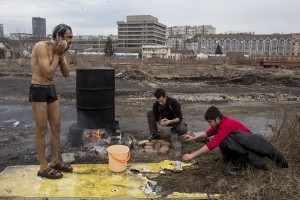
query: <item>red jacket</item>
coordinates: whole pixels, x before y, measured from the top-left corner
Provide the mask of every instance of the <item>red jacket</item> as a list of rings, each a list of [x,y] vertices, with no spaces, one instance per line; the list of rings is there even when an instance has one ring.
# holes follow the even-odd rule
[[[211,141],[206,144],[206,145],[210,151],[211,150],[219,146],[224,139],[233,131],[240,131],[250,133],[252,133],[249,129],[240,122],[236,120],[226,116],[223,116],[218,127],[216,128],[211,128],[206,131],[207,136],[209,137],[213,135],[215,135]]]

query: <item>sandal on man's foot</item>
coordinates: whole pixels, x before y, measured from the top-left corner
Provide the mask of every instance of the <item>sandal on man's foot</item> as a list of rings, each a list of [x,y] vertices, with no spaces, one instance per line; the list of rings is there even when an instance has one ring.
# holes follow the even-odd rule
[[[56,165],[52,166],[50,165],[52,168],[60,171],[67,172],[72,172],[73,170],[73,168],[70,164],[59,161]]]
[[[63,174],[59,171],[55,169],[51,168],[53,167],[50,167],[46,168],[46,169],[42,171],[38,171],[37,176],[38,176],[50,179],[59,179],[63,177]]]

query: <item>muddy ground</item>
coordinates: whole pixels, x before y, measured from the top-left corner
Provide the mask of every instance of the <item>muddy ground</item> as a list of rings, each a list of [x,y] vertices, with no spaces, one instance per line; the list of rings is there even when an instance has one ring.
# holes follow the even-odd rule
[[[212,105],[218,106],[224,114],[240,120],[254,132],[267,136],[273,133],[285,112],[292,113],[300,111],[300,68],[272,68],[266,69],[259,66],[215,65],[148,65],[123,63],[110,65],[115,69],[116,76],[115,83],[115,105],[116,119],[119,123],[122,134],[131,134],[136,141],[145,140],[149,135],[145,112],[150,109],[154,99],[152,94],[155,88],[160,87],[164,88],[169,96],[176,98],[181,102],[184,118],[190,131],[203,131],[209,128],[203,117],[205,110]],[[22,69],[12,70],[2,70],[0,77],[0,103],[0,148],[1,152],[0,165],[0,172],[7,166],[16,165],[38,164],[34,147],[34,123],[30,103],[28,103],[28,90],[30,83],[30,69],[24,65]],[[269,177],[271,172],[265,172],[251,168],[241,173],[231,173],[232,166],[214,162],[212,158],[220,153],[217,149],[197,159],[197,169],[190,169],[180,173],[167,172],[167,174],[154,179],[162,188],[162,197],[175,191],[182,192],[204,192],[210,194],[217,193],[228,199],[250,198],[248,194],[251,189],[247,182],[254,177],[261,177],[266,187],[259,186],[261,192],[253,199],[272,199],[272,192],[268,190]],[[107,157],[103,155],[98,155],[79,147],[73,147],[69,145],[67,135],[70,126],[77,122],[76,113],[76,71],[74,66],[71,76],[66,80],[57,73],[56,84],[57,92],[60,98],[62,114],[61,119],[62,124],[61,139],[61,153],[75,153],[75,163],[108,163]],[[131,150],[132,156],[129,163],[133,164],[137,162],[158,162],[165,159],[175,160],[173,148],[164,156],[146,156],[141,152],[141,148],[137,147]],[[198,149],[204,144],[200,142],[187,143],[182,141],[182,154]],[[270,163],[272,173],[278,174],[279,177],[292,172],[292,168],[282,170]],[[162,129],[165,140],[170,141],[168,129]],[[48,137],[46,155],[50,156]],[[297,162],[296,169],[298,170],[297,179],[300,176]],[[285,155],[288,159],[290,155]],[[293,196],[289,196],[291,200]]]

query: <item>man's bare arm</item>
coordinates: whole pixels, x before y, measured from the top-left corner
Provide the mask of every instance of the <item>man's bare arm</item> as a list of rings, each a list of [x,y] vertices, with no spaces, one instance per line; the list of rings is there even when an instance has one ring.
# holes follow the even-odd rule
[[[62,56],[59,60],[59,64],[62,75],[67,78],[69,75],[70,71],[71,71],[68,63],[65,57],[66,56]]]
[[[48,48],[46,43],[44,43],[40,42],[42,43],[37,43],[33,50],[35,52],[42,75],[46,78],[50,80],[52,79],[55,72],[58,66],[58,63],[60,56],[56,54],[55,53],[51,62],[49,59],[48,52]]]
[[[181,158],[186,161],[191,160],[209,151],[208,147],[205,145],[203,147],[196,151],[190,154],[186,154]]]
[[[35,63],[32,64],[34,65],[38,65],[42,76],[47,79],[51,81],[53,80],[53,77],[58,66],[59,61],[60,57],[64,54],[65,50],[65,49],[61,41],[60,40],[56,46],[55,44],[54,50],[51,50],[46,42],[40,42],[36,44],[33,50],[35,55],[36,55]],[[51,58],[48,57],[52,55],[53,57]]]
[[[195,136],[194,136],[187,134],[183,135],[183,137],[185,140],[186,141],[193,141],[198,140],[203,138],[207,138],[207,133],[205,132],[201,132],[199,135]]]

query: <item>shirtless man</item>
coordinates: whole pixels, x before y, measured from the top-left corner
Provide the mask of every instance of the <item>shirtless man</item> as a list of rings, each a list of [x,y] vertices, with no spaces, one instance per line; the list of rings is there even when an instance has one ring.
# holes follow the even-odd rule
[[[58,179],[63,177],[63,174],[59,171],[72,172],[73,168],[69,164],[59,161],[60,125],[60,107],[54,84],[54,78],[56,70],[59,68],[64,77],[69,77],[70,68],[65,56],[72,42],[72,28],[64,24],[59,24],[54,28],[51,41],[43,41],[36,43],[33,48],[31,61],[32,77],[29,95],[29,100],[32,104],[32,108],[35,122],[35,146],[40,164],[40,168],[37,174],[39,176],[51,179]],[[51,149],[51,159],[49,167],[45,154],[45,138],[47,130],[47,125],[48,121],[51,131],[50,139]]]

